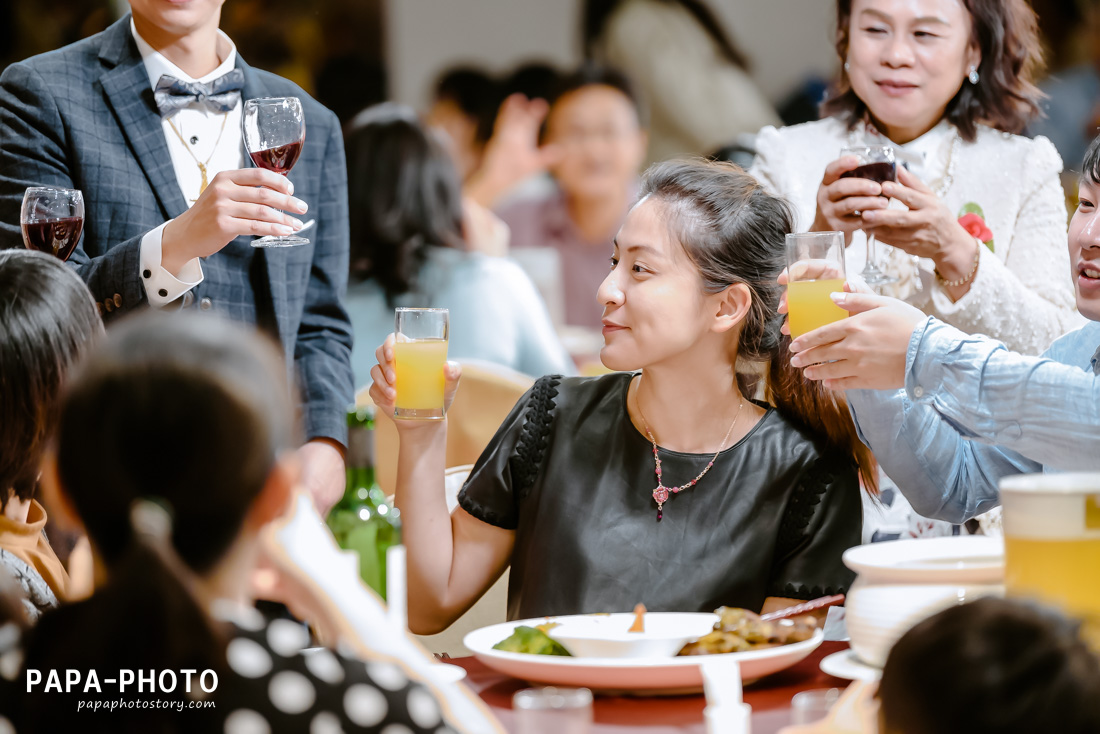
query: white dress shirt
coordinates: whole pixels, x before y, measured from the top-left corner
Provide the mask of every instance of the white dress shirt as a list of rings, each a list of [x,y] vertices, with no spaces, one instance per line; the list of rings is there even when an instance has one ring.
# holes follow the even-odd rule
[[[189,208],[198,199],[201,186],[201,173],[195,159],[206,164],[208,184],[221,171],[241,169],[244,165],[241,126],[242,105],[240,101],[227,113],[221,113],[199,104],[178,111],[161,122],[178,184]],[[140,252],[140,275],[150,304],[160,308],[174,301],[203,281],[203,274],[199,258],[193,258],[182,267],[177,277],[162,267],[162,231],[167,222],[143,236]],[[208,83],[235,68],[237,54],[235,45],[223,31],[218,31],[218,55],[221,61],[217,69],[196,80],[154,49],[140,36],[131,19],[131,31],[153,88],[162,75],[167,74],[184,81]],[[172,131],[173,124],[181,136]]]

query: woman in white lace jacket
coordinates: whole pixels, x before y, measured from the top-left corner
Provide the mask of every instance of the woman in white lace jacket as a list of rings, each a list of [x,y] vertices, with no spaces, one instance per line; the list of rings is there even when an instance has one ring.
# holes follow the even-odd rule
[[[1023,0],[838,0],[837,50],[844,67],[838,94],[825,103],[825,120],[781,129],[766,127],[759,133],[753,175],[794,204],[800,230],[841,230],[851,235],[847,258],[848,275],[860,273],[866,261],[866,231],[891,247],[879,247],[878,262],[899,281],[886,289],[966,332],[983,333],[1003,341],[1012,350],[1035,355],[1080,321],[1065,275],[1069,266],[1066,245],[1067,212],[1059,178],[1063,163],[1050,141],[1041,137],[1033,140],[1016,135],[1036,112],[1037,93],[1028,72],[1040,62],[1034,14]],[[838,156],[842,148],[893,144],[899,164],[899,182],[882,184],[839,175],[858,166],[858,159]],[[991,38],[1003,38],[1002,46],[993,48]]]

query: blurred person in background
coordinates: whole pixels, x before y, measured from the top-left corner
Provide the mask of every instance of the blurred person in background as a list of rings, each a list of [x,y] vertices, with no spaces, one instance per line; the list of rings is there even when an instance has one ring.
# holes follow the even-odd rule
[[[766,125],[780,125],[780,117],[749,74],[748,61],[723,28],[711,9],[701,0],[586,0],[583,7],[582,40],[585,58],[620,69],[634,81],[648,107],[650,116],[647,164],[684,155],[706,155],[737,141],[741,135],[751,136]]]
[[[0,482],[0,568],[11,572],[22,588],[24,605],[31,621],[70,596],[70,577],[46,535],[47,514],[37,490],[42,459],[54,432],[62,387],[71,366],[103,330],[90,293],[79,277],[55,257],[34,251],[4,250],[0,252],[0,344]]]
[[[370,369],[375,363],[373,350],[394,330],[394,307],[433,307],[450,309],[449,358],[486,360],[534,376],[575,372],[571,360],[559,341],[537,291],[522,269],[511,261],[470,251],[463,228],[463,205],[459,180],[450,158],[410,108],[389,102],[364,111],[352,124],[346,136],[351,204],[351,276],[346,303],[356,337],[352,360],[357,387],[370,384]]]
[[[89,599],[46,613],[23,645],[23,673],[14,683],[3,677],[0,686],[23,688],[16,707],[5,711],[20,732],[58,732],[86,728],[89,714],[101,722],[95,728],[114,732],[247,731],[280,732],[327,731],[362,732],[391,728],[421,733],[485,722],[444,722],[437,687],[415,681],[412,669],[401,659],[363,661],[328,649],[312,649],[308,629],[288,619],[267,620],[251,606],[257,568],[286,577],[287,602],[298,608],[323,609],[316,586],[288,575],[295,561],[280,560],[268,531],[295,500],[300,472],[294,415],[285,369],[277,345],[225,319],[148,313],[115,327],[74,376],[61,403],[55,452],[44,467],[44,485],[87,531],[101,566],[97,589]],[[125,699],[178,706],[134,706],[89,713],[78,708],[79,686],[61,693],[28,688],[30,670],[75,670],[87,679],[90,670],[171,670],[181,677],[171,688],[127,690]],[[200,682],[208,669],[218,676],[208,695]],[[212,700],[213,707],[190,706],[196,700]]]
[[[480,167],[485,146],[492,134],[493,124],[500,99],[497,83],[486,73],[478,69],[466,67],[460,67],[444,72],[436,82],[432,103],[425,118],[429,125],[445,133],[448,141],[448,152],[452,155],[460,179],[464,181]]]
[[[647,140],[643,108],[628,78],[616,70],[587,64],[561,80],[546,115],[540,143],[541,116],[532,108],[510,120],[503,109],[483,167],[485,177],[512,181],[512,185],[540,167],[548,168],[556,185],[551,191],[507,202],[497,211],[511,230],[511,249],[549,248],[560,264],[565,324],[600,329],[601,307],[593,296],[605,276],[613,238],[634,199]]]
[[[0,248],[23,247],[19,224],[21,201],[28,185],[81,189],[86,207],[83,236],[69,262],[87,284],[108,322],[131,310],[146,307],[215,311],[268,331],[282,342],[287,368],[299,377],[307,441],[301,448],[304,481],[322,512],[342,496],[345,480],[346,406],[352,401],[351,330],[343,305],[348,259],[346,178],[341,129],[335,116],[291,82],[248,65],[219,25],[223,0],[129,0],[132,13],[91,38],[9,66],[0,77]],[[301,100],[308,131],[296,167],[286,176],[249,165],[242,141],[241,120],[244,99],[290,95]],[[305,227],[306,211],[316,224],[305,232],[309,245],[269,250],[251,247],[252,235],[288,235]]]
[[[1074,162],[1082,160],[1090,143],[1100,130],[1100,0],[1086,0],[1082,11],[1083,17],[1079,25],[1085,42],[1086,60],[1069,68],[1056,71],[1039,86],[1047,98],[1040,103],[1046,116],[1037,118],[1029,127],[1030,134],[1045,136],[1051,140],[1064,160]]]

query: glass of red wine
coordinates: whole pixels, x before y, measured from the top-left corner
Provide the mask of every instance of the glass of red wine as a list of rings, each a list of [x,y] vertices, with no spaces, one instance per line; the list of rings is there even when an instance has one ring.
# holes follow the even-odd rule
[[[38,250],[55,256],[64,261],[69,258],[80,239],[84,221],[84,203],[82,194],[80,190],[48,187],[28,187],[25,192],[21,209],[20,221],[24,243],[27,249]]]
[[[856,168],[841,174],[841,178],[861,178],[871,180],[881,184],[887,181],[897,181],[896,163],[894,149],[889,146],[866,146],[854,148],[846,148],[841,151],[841,157],[854,156],[860,160],[860,165]],[[878,264],[875,236],[866,232],[867,246],[866,264],[860,276],[868,285],[874,287],[896,282],[897,278],[886,273]]]
[[[256,166],[285,176],[290,172],[301,154],[305,136],[305,118],[300,100],[295,97],[253,98],[245,102],[242,117],[243,136],[245,147]],[[266,236],[255,240],[251,243],[253,247],[284,247],[308,244],[309,240],[298,235]]]

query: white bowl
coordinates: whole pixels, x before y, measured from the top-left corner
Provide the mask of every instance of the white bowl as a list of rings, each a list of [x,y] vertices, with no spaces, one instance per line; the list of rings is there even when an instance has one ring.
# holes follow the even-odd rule
[[[881,668],[895,642],[916,624],[946,608],[985,596],[1004,596],[1003,540],[996,538],[973,536],[950,537],[891,541],[853,547],[844,553],[843,562],[859,575],[846,596],[845,617],[852,650],[865,663]]]
[[[634,620],[633,613],[616,613],[605,615],[574,616],[563,619],[559,625],[550,629],[547,634],[559,642],[575,657],[598,658],[650,658],[673,657],[687,642],[697,639],[711,631],[719,617],[714,613],[675,613],[645,614],[645,632],[628,632]]]

